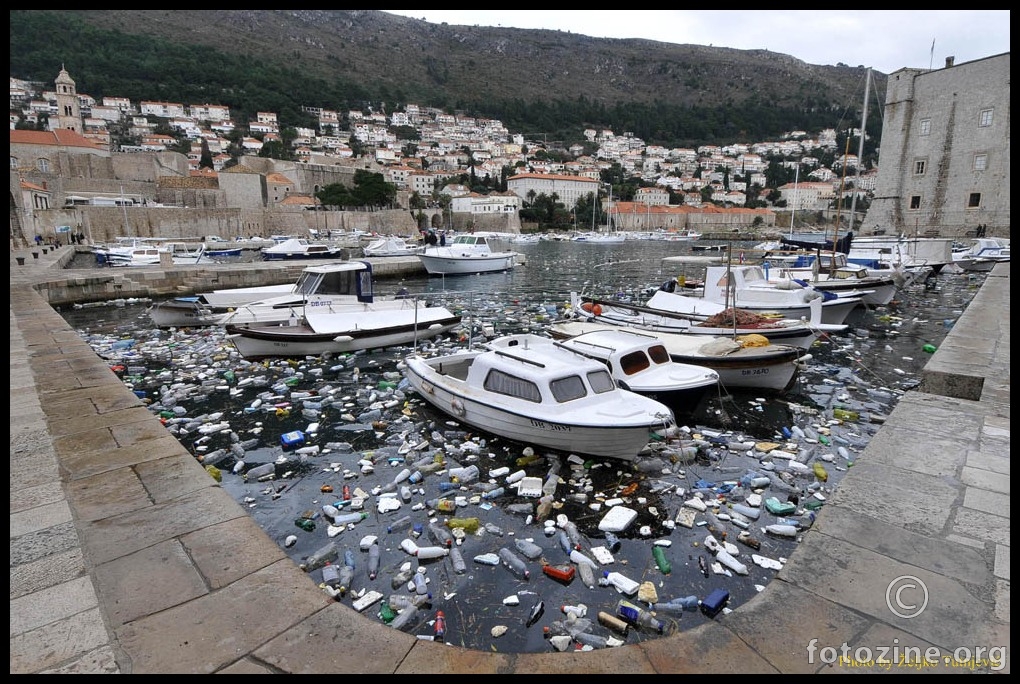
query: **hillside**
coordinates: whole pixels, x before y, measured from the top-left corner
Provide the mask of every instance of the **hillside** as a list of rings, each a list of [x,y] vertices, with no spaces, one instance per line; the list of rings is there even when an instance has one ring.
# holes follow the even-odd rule
[[[226,104],[249,115],[262,108],[298,116],[302,104],[337,109],[380,107],[390,111],[410,102],[504,120],[510,128],[549,139],[578,133],[582,127],[609,127],[661,145],[773,138],[785,130],[848,126],[858,121],[866,67],[812,65],[776,52],[589,37],[569,32],[434,24],[373,10],[71,10],[11,12],[11,76],[50,82],[62,64],[76,77],[79,93]],[[884,93],[887,76],[873,72],[878,93]]]

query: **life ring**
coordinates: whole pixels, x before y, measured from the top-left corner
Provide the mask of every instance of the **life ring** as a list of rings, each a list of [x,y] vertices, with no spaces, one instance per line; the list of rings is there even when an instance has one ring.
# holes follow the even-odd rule
[[[451,400],[451,410],[456,416],[463,417],[466,413],[466,409],[462,401],[459,398],[455,397]]]

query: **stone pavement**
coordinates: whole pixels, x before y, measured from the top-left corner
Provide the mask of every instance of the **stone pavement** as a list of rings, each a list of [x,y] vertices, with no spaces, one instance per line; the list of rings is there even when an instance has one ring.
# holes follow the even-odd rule
[[[71,247],[34,258],[26,252],[10,254],[10,673],[598,673],[868,673],[922,669],[917,657],[938,655],[923,668],[932,672],[1009,672],[1010,501],[1009,416],[1009,264],[997,265],[925,368],[919,390],[906,393],[858,459],[776,578],[757,597],[708,623],[665,638],[597,651],[530,654],[480,652],[417,639],[329,599],[205,471],[47,303],[39,283],[62,279]]]

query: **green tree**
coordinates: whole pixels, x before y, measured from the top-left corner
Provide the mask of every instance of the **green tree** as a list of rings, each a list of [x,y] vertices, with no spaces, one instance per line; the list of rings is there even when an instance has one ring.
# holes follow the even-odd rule
[[[208,142],[205,138],[202,138],[201,143],[201,153],[199,165],[199,169],[211,169],[214,167],[213,160],[209,147]]]

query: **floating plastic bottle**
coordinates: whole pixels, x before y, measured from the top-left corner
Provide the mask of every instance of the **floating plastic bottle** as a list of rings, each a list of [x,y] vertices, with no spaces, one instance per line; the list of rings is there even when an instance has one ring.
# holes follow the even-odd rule
[[[354,574],[354,567],[346,564],[339,568],[339,579],[336,587],[343,596],[350,589]]]
[[[498,555],[504,566],[508,568],[513,574],[519,578],[526,580],[530,578],[530,572],[527,568],[526,563],[518,556],[505,546],[499,549]]]
[[[465,517],[463,518],[451,518],[446,521],[446,526],[451,529],[463,529],[466,534],[476,534],[480,527],[480,520],[476,517]]]
[[[434,626],[434,637],[436,641],[442,642],[445,640],[446,626],[445,613],[441,610],[437,610]]]
[[[421,561],[426,560],[430,560],[444,557],[449,554],[449,550],[447,547],[438,545],[431,546],[419,547],[414,555]]]
[[[652,605],[652,609],[657,613],[678,614],[684,612],[692,612],[698,609],[700,601],[696,595],[674,598],[667,602],[657,602]]]
[[[458,546],[453,546],[449,551],[449,555],[454,572],[458,574],[462,574],[466,572],[466,564],[463,556]]]
[[[659,620],[649,611],[629,601],[620,599],[617,605],[617,615],[621,618],[632,624],[644,629],[660,633],[664,633],[664,624]]]
[[[670,561],[666,558],[664,549],[660,546],[653,546],[652,554],[658,568],[664,574],[670,574],[672,569]]]
[[[365,512],[353,512],[349,513],[343,514],[335,517],[333,521],[334,525],[338,526],[357,523],[367,518],[368,514]]]
[[[411,521],[411,516],[405,515],[389,524],[387,527],[387,532],[390,533],[394,532],[395,530],[406,529],[406,527],[410,525]]]
[[[415,593],[420,596],[427,595],[429,594],[427,585],[427,581],[423,573],[417,572],[413,575],[412,581],[414,585]]]
[[[380,550],[378,544],[372,544],[368,550],[368,569],[369,579],[373,580],[377,577],[380,561]]]
[[[620,572],[604,570],[603,576],[608,584],[613,586],[620,592],[629,596],[636,594],[640,586],[640,583],[627,577]]]
[[[535,560],[541,556],[543,552],[542,548],[530,540],[517,537],[514,541],[516,549],[524,556],[531,560]]]
[[[413,604],[405,608],[401,609],[400,613],[390,622],[390,626],[395,629],[400,630],[416,618],[419,610],[417,605]]]
[[[587,632],[579,632],[572,637],[580,644],[596,649],[606,648],[608,645],[608,639],[604,636],[592,634]]]
[[[453,545],[453,537],[447,528],[442,526],[434,522],[428,525],[429,536],[431,537],[436,544],[448,548]]]

